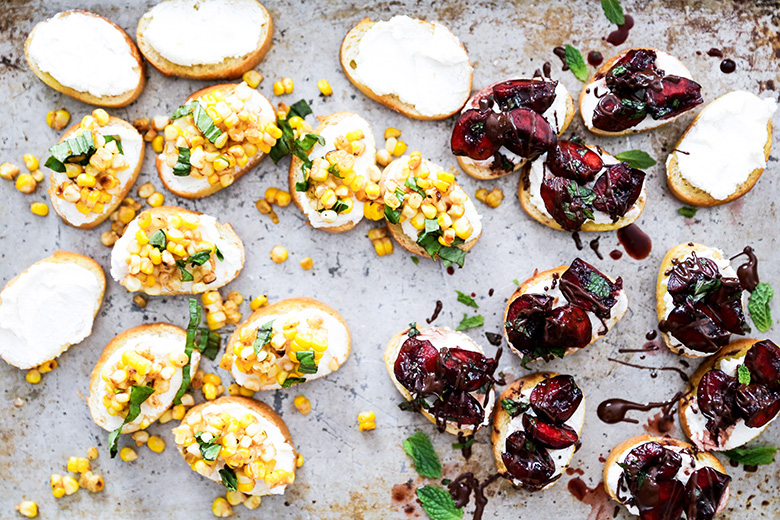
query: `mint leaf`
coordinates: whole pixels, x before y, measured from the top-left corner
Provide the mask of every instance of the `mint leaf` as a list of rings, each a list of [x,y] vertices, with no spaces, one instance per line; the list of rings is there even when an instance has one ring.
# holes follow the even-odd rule
[[[698,210],[698,208],[688,207],[685,207],[685,206],[678,209],[678,214],[682,216],[688,218],[694,218]]]
[[[751,374],[749,369],[743,364],[739,365],[737,370],[738,380],[739,383],[745,385],[749,385],[751,380]]]
[[[441,478],[441,463],[430,440],[426,434],[420,431],[403,441],[403,450],[412,458],[415,469],[421,476],[429,478]]]
[[[475,441],[475,437],[474,436],[470,436],[463,441],[465,442],[460,442],[454,443],[452,444],[452,448],[457,450],[461,450],[468,449],[473,445]]]
[[[526,411],[530,406],[528,403],[516,401],[511,399],[506,398],[501,400],[501,406],[503,410],[507,412],[511,417],[515,417]]]
[[[423,508],[431,520],[461,520],[463,516],[463,509],[457,507],[452,497],[448,491],[439,487],[430,485],[427,485],[417,489],[416,493],[421,503]]]
[[[609,296],[610,292],[609,284],[605,278],[596,272],[591,272],[589,279],[585,287],[591,293],[600,298],[605,298]]]
[[[615,158],[622,162],[626,162],[631,168],[644,169],[654,166],[657,162],[647,153],[640,150],[628,150],[615,155]]]
[[[110,457],[113,458],[116,456],[118,450],[117,443],[122,430],[125,425],[133,422],[139,416],[141,409],[141,404],[145,401],[155,392],[154,388],[147,386],[133,385],[131,389],[128,412],[122,424],[116,429],[109,434],[108,440]]]
[[[419,258],[416,256],[412,256],[410,257],[412,261],[415,265],[419,265]]]
[[[564,57],[567,64],[576,78],[583,82],[587,81],[588,77],[588,70],[584,60],[579,50],[568,44],[565,47],[565,53]]]
[[[766,283],[759,283],[750,295],[748,303],[748,308],[750,316],[757,329],[761,332],[767,332],[773,323],[769,303],[774,294],[772,287]]]
[[[458,296],[457,301],[466,305],[475,308],[479,308],[478,304],[475,301],[472,297],[460,291],[455,290]]]
[[[484,317],[480,315],[475,315],[470,317],[465,313],[463,318],[459,325],[457,326],[456,331],[461,331],[466,330],[472,328],[483,326],[484,322]]]
[[[722,452],[728,457],[738,463],[746,465],[766,465],[774,462],[774,457],[778,447],[768,446],[746,447],[745,446]]]
[[[612,23],[620,26],[625,24],[625,17],[624,12],[619,0],[601,0],[601,5],[607,19]]]

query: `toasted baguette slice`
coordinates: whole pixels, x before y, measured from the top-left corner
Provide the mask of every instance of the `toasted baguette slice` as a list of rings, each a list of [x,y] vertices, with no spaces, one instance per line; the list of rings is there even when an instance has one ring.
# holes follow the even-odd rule
[[[289,430],[280,416],[270,407],[264,403],[253,399],[243,397],[225,396],[215,400],[202,402],[189,410],[178,427],[172,429],[176,441],[182,439],[185,443],[177,442],[177,448],[187,463],[191,465],[198,460],[202,460],[202,454],[194,455],[184,449],[191,444],[199,445],[194,435],[201,431],[206,431],[206,426],[219,421],[218,417],[224,412],[240,423],[249,413],[254,419],[252,424],[259,425],[266,435],[259,452],[274,453],[271,460],[275,462],[274,472],[284,472],[284,476],[271,488],[264,478],[255,479],[253,489],[244,493],[255,496],[274,495],[284,494],[286,486],[294,482],[297,454],[293,446]],[[214,482],[221,482],[220,470],[226,466],[223,456],[218,453],[215,466],[208,465],[194,470]],[[246,434],[246,429],[242,426],[236,435],[239,441]],[[237,471],[243,471],[245,464],[232,468]],[[260,458],[256,455],[249,462],[261,462]]]
[[[567,129],[575,114],[575,107],[572,97],[564,85],[558,81],[555,92],[556,98],[551,107],[542,114],[559,136]],[[480,161],[464,156],[456,156],[458,164],[466,173],[475,178],[485,180],[498,178],[520,170],[529,160],[520,156],[515,157],[516,162],[511,170],[493,167],[493,158]],[[473,95],[469,100],[462,111],[479,108],[479,101],[492,94],[493,87],[508,80],[503,80],[492,84]],[[499,153],[514,155],[503,147]],[[559,98],[563,99],[562,103],[558,102]]]
[[[761,435],[777,417],[775,417],[762,427],[747,427],[742,418],[733,427],[721,432],[717,444],[706,428],[707,419],[701,411],[698,404],[697,395],[699,384],[703,376],[712,369],[719,369],[736,378],[737,366],[742,364],[747,353],[759,339],[742,338],[732,342],[717,355],[705,360],[699,367],[690,379],[688,389],[679,402],[679,415],[682,428],[685,434],[701,451],[726,451],[742,446]]]
[[[256,66],[264,57],[272,44],[273,26],[271,15],[263,5],[255,0],[202,0],[195,2],[184,0],[164,0],[150,9],[139,20],[136,36],[140,51],[149,62],[164,75],[204,80],[225,79],[235,79]],[[216,26],[230,34],[229,38],[204,38],[204,30],[208,33],[213,32]],[[205,57],[202,52],[209,52],[211,56]],[[224,51],[217,56],[216,49]],[[155,47],[162,44],[163,48]]]
[[[478,241],[482,232],[481,215],[479,215],[473,201],[457,183],[453,181],[452,192],[456,192],[466,200],[463,204],[465,211],[463,218],[468,218],[473,230],[472,235],[463,243],[455,246],[466,252],[470,251]],[[408,220],[397,224],[387,221],[387,227],[394,240],[411,253],[426,258],[431,258],[427,251],[412,238],[406,231],[419,235],[421,231],[414,228]],[[403,168],[409,164],[410,156],[406,155],[394,160],[383,170],[380,182],[381,191],[383,195],[387,192],[388,181],[396,181],[400,186],[404,186],[404,180],[398,180],[403,172]],[[437,172],[445,170],[443,168],[423,158],[419,168],[427,168],[430,177],[435,176]]]
[[[497,406],[494,411],[493,424],[491,431],[491,439],[493,446],[493,454],[498,472],[508,480],[516,487],[529,487],[510,475],[501,455],[506,451],[506,440],[513,432],[524,430],[521,421],[522,414],[516,417],[512,425],[513,419],[502,406]],[[528,404],[531,392],[538,384],[547,379],[560,375],[553,372],[537,372],[523,377],[512,382],[504,391],[499,399],[499,403],[507,399]],[[555,464],[556,470],[549,483],[543,486],[542,490],[552,487],[565,472],[576,450],[576,444],[570,447],[558,450],[547,450]],[[582,401],[575,412],[564,424],[575,430],[580,437],[584,424],[586,404],[584,395]]]
[[[174,176],[173,168],[166,163],[167,154],[173,154],[175,159],[178,155],[178,147],[173,143],[166,143],[164,151],[156,157],[156,165],[160,179],[169,191],[181,197],[191,199],[203,198],[221,190],[225,187],[219,182],[212,185],[206,177],[195,178],[191,175],[185,176]],[[234,182],[254,168],[266,155],[258,150],[256,154],[248,159],[247,165],[241,167],[237,165],[222,171],[220,175],[232,174]],[[276,121],[276,113],[270,101],[257,91],[253,89],[252,94],[260,108],[260,112],[269,123]],[[222,91],[226,97],[232,94],[239,84],[219,84],[199,90],[188,97],[185,103],[195,100],[218,89]],[[225,131],[224,123],[220,123],[220,130]]]
[[[360,155],[355,157],[354,173],[367,181],[378,178],[379,171],[375,164],[376,146],[375,138],[368,122],[359,115],[349,112],[338,112],[319,118],[320,122],[313,132],[323,137],[326,141],[325,145],[315,144],[308,153],[310,160],[324,158],[326,154],[336,149],[334,142],[336,138],[343,138],[348,132],[359,130],[363,132],[365,149]],[[304,163],[296,156],[292,154],[289,170],[289,189],[295,204],[307,218],[311,226],[332,233],[339,233],[350,230],[362,220],[364,203],[358,200],[353,194],[351,198],[353,206],[349,213],[338,213],[334,222],[327,222],[322,218],[322,214],[311,206],[310,201],[316,198],[314,191],[318,183],[310,181],[309,191],[297,191],[296,184],[306,180],[302,167]],[[336,182],[337,186],[345,185],[332,174],[328,174],[328,179]]]
[[[110,432],[120,427],[124,419],[119,415],[110,415],[103,401],[104,397],[109,395],[107,383],[103,378],[103,373],[112,374],[122,366],[122,355],[127,352],[149,352],[156,363],[160,363],[163,368],[170,367],[175,368],[175,372],[169,380],[169,385],[166,391],[156,391],[141,404],[141,412],[137,419],[123,426],[121,433],[131,433],[145,428],[156,420],[173,405],[174,398],[180,388],[183,378],[183,368],[174,366],[170,361],[171,356],[184,354],[187,334],[184,329],[165,323],[154,323],[141,325],[124,331],[113,338],[104,349],[91,373],[89,391],[87,402],[94,421],[100,427]],[[199,351],[192,351],[190,363],[190,373],[195,374],[201,357]]]
[[[141,291],[150,295],[195,294],[220,288],[235,279],[243,267],[245,256],[244,246],[230,224],[221,224],[213,217],[197,212],[178,207],[162,206],[144,211],[128,224],[124,234],[114,245],[111,256],[111,276],[131,292]],[[166,222],[173,216],[198,219],[197,231],[201,234],[201,239],[215,245],[225,258],[221,262],[213,251],[208,261],[213,261],[215,280],[210,283],[187,281],[182,281],[182,273],[173,265],[165,271],[168,277],[168,284],[160,286],[163,263],[155,267],[156,284],[150,287],[144,283],[138,286],[139,277],[130,273],[129,265],[131,254],[127,248],[131,246],[142,246],[137,240],[137,234],[140,229],[140,222],[148,212],[151,219],[151,227],[146,230],[161,229],[155,222]],[[188,262],[184,268],[191,272],[194,266]],[[147,239],[154,233],[149,232]]]
[[[62,183],[70,180],[65,172],[52,171],[49,178],[50,182],[48,192],[54,210],[66,224],[83,229],[92,229],[107,219],[121,203],[137,180],[143,161],[145,148],[143,138],[131,124],[119,118],[111,116],[107,124],[94,130],[104,136],[120,136],[124,157],[128,165],[127,169],[121,171],[117,176],[120,185],[112,194],[111,202],[104,204],[104,209],[102,213],[91,212],[85,215],[78,210],[75,204],[67,201],[59,195],[59,188]],[[70,128],[60,139],[60,143],[66,140],[77,136],[81,127],[80,123]]]
[[[32,30],[25,43],[25,57],[31,69],[42,81],[55,90],[81,101],[93,105],[117,108],[126,106],[139,97],[146,83],[145,66],[137,47],[123,29],[106,18],[86,10],[74,10],[60,13],[37,24]],[[112,68],[108,69],[98,64],[111,62]],[[110,82],[121,82],[116,87]],[[57,67],[70,69],[65,71],[57,69]]]
[[[665,319],[674,307],[672,299],[667,289],[669,275],[667,273],[673,268],[673,261],[681,261],[687,258],[694,252],[701,258],[707,258],[716,262],[722,275],[728,277],[737,277],[736,273],[730,264],[729,260],[721,250],[692,242],[687,242],[673,247],[666,254],[661,264],[657,280],[656,292],[657,316],[659,322]],[[661,332],[661,336],[669,349],[676,353],[689,358],[711,357],[712,353],[699,352],[686,347],[669,333]],[[743,310],[745,305],[745,300],[743,296]]]
[[[462,333],[453,331],[446,328],[431,327],[426,329],[417,327],[420,333],[419,338],[423,340],[429,340],[433,346],[439,350],[444,347],[451,348],[457,347],[462,349],[474,351],[484,355],[482,348],[469,337]],[[484,419],[480,424],[476,425],[459,424],[451,419],[444,422],[444,428],[446,432],[455,435],[469,436],[474,434],[481,428],[489,424],[495,401],[495,393],[491,387],[488,394],[486,403],[484,394],[477,394],[473,391],[471,395],[482,405],[484,412]],[[409,327],[392,338],[387,345],[383,358],[391,380],[404,399],[410,402],[415,398],[411,392],[398,381],[395,375],[394,366],[402,347],[408,337]],[[437,419],[425,408],[421,408],[419,413],[438,426]]]
[[[737,199],[751,190],[763,172],[771,152],[773,127],[772,116],[778,106],[770,97],[764,100],[753,94],[743,91],[735,91],[720,96],[705,107],[688,127],[667,159],[666,166],[667,185],[674,196],[686,204],[703,207],[709,207],[727,203]],[[681,165],[686,163],[699,169],[698,187],[690,183]],[[707,187],[710,191],[720,183],[726,183],[727,187],[719,191],[716,198],[702,187]],[[728,116],[728,124],[724,123],[723,116]],[[707,140],[706,145],[701,142]]]
[[[102,268],[92,258],[65,251],[55,251],[51,256],[37,262],[10,280],[0,292],[0,356],[8,363],[21,369],[30,369],[58,357],[71,346],[80,342],[91,334],[94,319],[102,303],[106,282]]]
[[[670,123],[688,112],[688,110],[669,118],[654,120],[648,115],[636,126],[617,132],[607,131],[594,127],[592,123],[593,113],[598,101],[596,89],[598,89],[599,97],[607,92],[604,78],[615,63],[627,53],[638,48],[624,50],[604,62],[595,72],[585,84],[581,92],[579,100],[579,112],[586,127],[590,132],[602,136],[613,136],[632,135],[648,131]],[[655,52],[657,56],[655,64],[668,75],[675,75],[692,80],[692,75],[682,62],[672,55],[660,50],[642,47]]]
[[[349,81],[368,97],[410,118],[422,120],[438,120],[445,119],[457,113],[467,101],[471,90],[472,80],[472,69],[466,50],[456,36],[445,27],[437,22],[429,22],[404,16],[395,16],[390,21],[374,22],[367,18],[362,20],[346,34],[341,46],[339,58],[343,69]],[[402,61],[405,57],[401,45],[411,39],[416,38],[415,50],[425,55],[430,46],[426,37],[435,34],[441,35],[439,42],[446,42],[448,48],[446,58],[448,62],[440,64],[442,69],[447,65],[451,74],[447,75],[441,70],[420,70],[413,80],[417,87],[416,99],[403,99],[388,81],[388,77],[399,73],[406,63],[395,63],[384,54],[392,51],[392,55]],[[385,64],[385,76],[373,80],[374,88],[367,85],[362,76],[363,70],[359,69],[361,46],[363,39],[378,23],[380,28],[397,28],[398,34],[404,33],[403,37],[391,35],[393,41],[378,45],[372,38],[372,43],[380,48],[380,53],[372,52],[366,59],[371,61],[389,59]],[[453,94],[447,103],[439,102],[437,108],[420,107],[421,95],[435,91],[441,94]],[[460,60],[456,63],[451,62],[456,55]]]
[[[527,165],[525,170],[521,176],[518,186],[518,195],[523,209],[536,221],[551,228],[562,231],[567,231],[546,211],[540,192],[536,194],[536,190],[540,190],[545,168],[543,164],[548,154],[543,154]],[[619,218],[616,222],[612,222],[607,214],[594,210],[594,215],[604,218],[607,222],[597,222],[593,220],[588,220],[583,223],[580,231],[588,232],[593,231],[598,232],[618,229],[628,226],[637,220],[643,211],[646,203],[646,182],[639,196],[634,204],[625,215]],[[590,149],[599,154],[604,162],[605,167],[602,171],[606,170],[606,166],[621,162],[597,146],[587,145]]]
[[[682,452],[695,462],[696,468],[706,466],[724,474],[728,474],[720,461],[713,454],[697,451],[695,447],[683,441],[669,437],[658,437],[646,434],[627,439],[613,448],[605,463],[603,471],[603,478],[604,488],[610,498],[625,506],[629,513],[638,516],[638,508],[624,503],[618,498],[617,492],[619,479],[625,469],[618,465],[624,461],[626,455],[635,447],[650,442],[656,442],[667,448]],[[728,502],[730,488],[728,485],[716,509],[715,514],[719,514],[725,509]],[[683,471],[692,472],[691,467],[686,465],[687,460],[683,459]],[[683,484],[687,482],[688,474]]]
[[[262,328],[270,323],[272,328],[266,344],[279,335],[284,338],[283,330],[287,324],[296,320],[300,322],[295,329],[300,333],[316,338],[324,331],[326,340],[326,348],[321,353],[321,358],[317,359],[319,351],[315,350],[316,372],[311,374],[303,373],[299,376],[291,374],[298,369],[289,370],[290,366],[293,362],[290,357],[290,350],[275,343],[267,349],[267,358],[272,360],[272,366],[292,375],[288,377],[303,378],[298,384],[325,376],[338,369],[347,359],[350,353],[351,337],[347,324],[339,313],[330,307],[314,299],[301,297],[283,300],[255,311],[238,327],[230,337],[223,360],[224,366],[228,365],[231,373],[238,384],[253,391],[266,390],[275,390],[283,387],[284,380],[265,374],[248,373],[238,366],[250,366],[258,359],[256,353],[244,359],[243,348],[252,348],[258,336],[258,329]],[[285,345],[292,345],[291,340],[286,340]],[[274,352],[284,352],[281,356]]]
[[[563,265],[556,268],[537,273],[533,276],[519,285],[508,301],[504,313],[504,323],[507,322],[509,310],[514,301],[525,294],[546,294],[555,298],[553,308],[568,304],[559,287],[557,280],[569,269],[569,265]],[[625,290],[621,290],[617,296],[615,305],[611,309],[610,318],[606,320],[607,334],[624,315],[628,308],[628,299]],[[588,345],[595,343],[604,336],[599,334],[603,327],[601,322],[592,312],[587,312],[591,322],[592,332],[592,339]],[[511,351],[522,358],[525,357],[523,353],[515,348],[509,340],[506,326],[504,326],[504,336]],[[563,356],[566,356],[582,350],[577,348],[568,347]],[[613,284],[616,280],[603,273]],[[544,358],[537,358],[529,361],[538,361]]]

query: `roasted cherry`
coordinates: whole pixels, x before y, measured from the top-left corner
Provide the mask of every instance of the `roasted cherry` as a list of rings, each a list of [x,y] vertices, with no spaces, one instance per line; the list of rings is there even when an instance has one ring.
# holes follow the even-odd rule
[[[696,82],[686,78],[671,75],[664,77],[661,81],[661,89],[648,88],[645,93],[646,109],[653,119],[665,119],[689,110],[703,102],[701,95],[701,86]]]
[[[560,375],[543,380],[535,386],[529,397],[530,404],[536,415],[542,420],[554,424],[562,424],[572,416],[582,402],[583,394],[572,376],[566,375]]]
[[[619,132],[637,125],[646,117],[646,108],[643,102],[627,99],[623,99],[612,93],[608,93],[599,99],[593,114],[592,123],[595,128],[610,132]]]
[[[484,418],[484,409],[477,399],[465,391],[456,390],[451,393],[446,394],[443,398],[435,400],[428,410],[440,423],[447,421],[453,421],[460,425],[464,424],[469,425],[473,425],[480,424]]]
[[[736,418],[733,413],[735,402],[735,395],[736,389],[739,384],[735,378],[718,369],[714,369],[705,373],[699,383],[697,390],[697,399],[698,407],[708,419],[707,428],[713,435],[714,440],[718,438],[717,431],[736,423]]]
[[[603,167],[603,161],[599,155],[582,144],[571,141],[559,141],[556,147],[552,148],[548,153],[544,164],[550,172],[557,176],[568,178],[576,181],[582,185],[592,181],[596,175]]]
[[[585,221],[594,218],[592,205],[594,198],[594,194],[592,190],[581,186],[575,181],[564,177],[552,176],[545,179],[542,183],[540,193],[548,212],[562,228],[568,231],[576,231],[580,229]]]
[[[686,496],[685,486],[677,479],[657,481],[651,478],[646,478],[634,494],[634,502],[639,511],[640,520],[676,520],[681,519],[685,508]]]
[[[592,339],[592,326],[587,312],[574,305],[568,304],[556,308],[551,311],[546,319],[543,331],[543,339],[546,344],[569,348],[582,348],[588,345]]]
[[[745,366],[749,369],[752,377],[755,381],[764,385],[769,389],[775,391],[780,390],[780,348],[769,340],[765,340],[756,343],[749,349],[745,357],[744,362]]]
[[[564,297],[571,303],[585,310],[592,312],[601,318],[605,319],[609,317],[611,308],[617,303],[616,295],[622,288],[622,279],[618,278],[614,283],[593,266],[577,257],[562,275],[559,284]]]
[[[516,431],[509,435],[506,441],[506,450],[502,455],[502,459],[510,475],[527,486],[533,488],[541,488],[550,482],[555,470],[555,464],[546,449],[531,442],[522,431]]]
[[[542,344],[542,335],[547,316],[551,310],[554,299],[548,295],[526,294],[514,299],[508,309],[505,326],[509,342],[513,348],[529,356],[539,357],[532,355],[536,352],[545,350]]]
[[[667,284],[667,289],[676,301],[681,301],[688,296],[691,295],[697,298],[715,287],[719,272],[717,265],[713,260],[706,258],[701,258],[693,251],[690,256],[680,262],[675,263],[669,274],[669,278]]]
[[[489,136],[493,137],[494,131],[496,136],[500,136],[500,142],[509,150],[516,154],[526,158],[535,157],[557,145],[557,136],[548,121],[538,113],[528,108],[516,108],[501,114],[491,113],[486,124]]]
[[[780,394],[772,392],[765,387],[759,384],[751,384],[747,385],[741,385],[736,389],[735,398],[735,404],[736,408],[739,412],[740,416],[744,418],[746,426],[754,428],[762,427],[775,417],[780,409]]]
[[[711,467],[703,467],[693,472],[689,478],[686,488],[686,510],[687,520],[712,520],[731,480],[729,476],[719,472]]]
[[[475,160],[486,160],[495,154],[502,143],[493,141],[487,136],[486,123],[492,111],[471,109],[463,113],[457,121],[452,133],[451,144],[452,154],[459,156],[466,156]]]
[[[475,391],[488,382],[496,368],[497,364],[496,360],[489,358],[478,352],[459,348],[442,349],[441,353],[442,373],[443,378],[455,389],[471,392]]]
[[[595,196],[593,207],[598,210],[607,213],[614,221],[626,214],[636,201],[641,193],[645,177],[645,173],[640,170],[629,167],[627,163],[622,162],[611,166],[596,180],[593,189]]]
[[[532,79],[514,79],[499,83],[492,88],[494,99],[502,111],[509,111],[515,108],[521,107],[528,108],[540,114],[544,113],[552,104],[555,98],[555,92],[558,82]]]
[[[662,72],[655,67],[656,53],[650,49],[636,49],[628,52],[614,64],[605,77],[606,85],[613,91],[625,97],[633,96],[637,90],[652,88],[660,88],[660,83]]]
[[[666,480],[673,479],[682,465],[682,459],[678,453],[665,448],[657,442],[647,442],[633,448],[624,459],[626,479],[630,486],[636,486],[638,480],[642,480],[645,476],[650,477],[654,480]]]
[[[397,380],[411,392],[422,392],[433,377],[437,367],[438,351],[428,340],[420,340],[415,337],[410,337],[405,341],[400,350],[394,365],[394,373]]]
[[[555,450],[567,448],[575,444],[578,440],[578,436],[575,430],[565,424],[553,425],[546,423],[525,413],[522,418],[522,424],[528,438],[532,440],[535,444],[546,448]]]

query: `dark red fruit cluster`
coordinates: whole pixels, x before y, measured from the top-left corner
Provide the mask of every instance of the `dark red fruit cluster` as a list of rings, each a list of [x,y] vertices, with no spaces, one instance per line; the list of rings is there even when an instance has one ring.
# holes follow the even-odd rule
[[[746,426],[756,428],[764,426],[780,412],[780,349],[771,341],[766,340],[755,343],[750,349],[744,359],[742,372],[750,375],[746,379],[744,375],[741,383],[739,377],[733,377],[718,369],[713,369],[704,374],[699,383],[697,390],[697,398],[698,406],[707,419],[706,427],[716,445],[720,443],[720,434],[741,419],[745,422]]]
[[[537,156],[556,144],[557,136],[550,124],[540,115],[551,106],[554,100],[557,82],[551,81],[518,79],[510,80],[494,85],[491,94],[479,98],[479,108],[470,109],[462,113],[455,125],[451,139],[451,147],[453,154],[468,157],[475,160],[485,160],[496,154],[502,146],[522,157],[528,158]]]
[[[655,442],[647,442],[632,449],[621,464],[624,469],[619,485],[619,490],[627,490],[630,494],[625,502],[638,508],[641,520],[667,520],[683,518],[683,513],[688,520],[711,520],[730,482],[730,477],[709,467],[700,468],[691,474],[686,484],[675,478],[682,465],[682,458],[678,453]]]
[[[506,450],[502,455],[502,459],[510,475],[529,488],[542,488],[553,480],[555,465],[548,450],[557,450],[567,448],[578,442],[578,433],[565,423],[574,413],[581,404],[583,397],[582,392],[570,375],[559,375],[540,382],[533,390],[529,398],[531,409],[523,413],[522,420],[523,430],[515,431],[507,437]]]
[[[695,252],[681,262],[677,262],[669,273],[668,289],[674,303],[674,307],[669,316],[659,324],[661,330],[670,334],[688,348],[701,352],[714,353],[729,342],[731,334],[745,334],[745,319],[741,297],[744,290],[738,278],[723,278],[714,261],[704,258],[699,258]]]
[[[458,348],[435,348],[430,341],[420,339],[415,336],[407,338],[400,350],[394,365],[394,374],[399,383],[412,393],[416,402],[423,407],[424,398],[431,396],[437,397],[428,410],[441,425],[447,421],[454,421],[460,424],[478,424],[483,421],[485,412],[482,403],[471,394],[482,387],[494,383],[493,375],[497,366],[497,361],[474,351]]]
[[[673,117],[702,103],[701,86],[692,80],[674,75],[667,75],[655,65],[656,55],[655,51],[648,49],[637,49],[628,52],[612,66],[605,76],[608,92],[600,98],[593,115],[593,126],[605,131],[619,132],[637,125],[648,115],[656,120]]]

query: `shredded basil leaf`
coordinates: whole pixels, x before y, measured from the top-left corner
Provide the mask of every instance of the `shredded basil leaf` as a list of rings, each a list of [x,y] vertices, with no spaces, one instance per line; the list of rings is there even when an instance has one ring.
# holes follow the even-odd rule
[[[195,432],[195,438],[198,442],[201,454],[204,460],[209,461],[215,461],[220,452],[221,446],[217,441],[217,437],[207,441],[202,440],[203,432]]]
[[[256,355],[259,355],[262,350],[264,346],[270,342],[273,334],[273,320],[268,322],[264,325],[258,328],[255,340],[253,344],[253,348]]]
[[[530,406],[528,403],[516,401],[511,399],[506,398],[501,400],[501,406],[511,417],[515,417],[526,411]]]
[[[187,362],[182,369],[182,382],[174,398],[173,403],[177,405],[181,403],[181,397],[186,393],[191,381],[191,356],[195,343],[195,341],[201,319],[201,307],[194,298],[189,298],[189,321],[187,329],[185,348],[185,353],[187,356]]]
[[[161,251],[165,250],[167,246],[167,236],[164,230],[159,229],[149,237],[149,244],[154,247]]]
[[[310,184],[308,180],[306,180],[302,181],[296,182],[295,186],[295,190],[299,192],[304,192],[308,191]]]
[[[170,117],[171,120],[175,120],[190,114],[193,110],[198,101],[192,101],[184,105],[178,107]]]
[[[480,315],[469,316],[465,314],[459,325],[457,326],[456,331],[461,331],[466,330],[472,328],[479,327],[484,325],[484,317]]]
[[[471,296],[460,291],[456,290],[457,295],[457,301],[471,307],[475,308],[479,308],[479,306]]]
[[[178,147],[178,154],[177,161],[173,168],[173,174],[176,176],[189,176],[191,171],[191,162],[190,164],[191,153],[190,149],[186,147]]]
[[[114,458],[118,450],[117,442],[123,428],[127,424],[131,423],[139,416],[141,409],[141,404],[147,400],[155,391],[152,387],[148,386],[133,385],[131,389],[128,412],[121,426],[110,433],[108,438],[110,458]]]
[[[207,139],[213,144],[222,135],[222,131],[217,127],[212,119],[199,102],[196,102],[194,109],[192,113],[195,124]]]
[[[283,388],[287,388],[295,384],[299,384],[305,382],[306,380],[305,378],[289,377],[282,383],[281,387]]]
[[[216,332],[202,326],[199,330],[200,334],[198,342],[195,348],[201,351],[201,355],[211,360],[215,360],[221,348],[221,336]]]
[[[215,244],[215,253],[217,258],[220,262],[224,261],[224,256],[223,254],[217,246]]]
[[[307,351],[300,351],[295,354],[297,359],[300,364],[297,371],[302,374],[314,374],[317,372],[318,368],[317,364],[315,360],[315,353],[312,349]]]
[[[61,173],[66,171],[65,162],[86,165],[89,159],[97,150],[94,143],[93,134],[90,132],[85,132],[73,138],[68,139],[49,148],[50,157],[44,162],[44,166]]]
[[[234,470],[230,467],[226,467],[219,470],[219,474],[223,485],[226,488],[230,491],[237,491],[237,477]]]
[[[677,212],[680,215],[687,218],[694,218],[698,210],[698,208],[688,207],[683,206],[685,207],[680,207]]]
[[[108,135],[103,137],[105,138],[104,139],[106,144],[110,142],[116,142],[117,148],[120,154],[124,155],[124,153],[121,141],[121,137],[117,135],[116,136]]]

